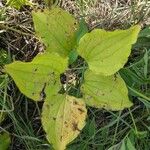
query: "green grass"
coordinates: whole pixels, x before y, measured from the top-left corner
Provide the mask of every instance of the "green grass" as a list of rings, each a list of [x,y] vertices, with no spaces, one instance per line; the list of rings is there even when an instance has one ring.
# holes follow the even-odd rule
[[[126,66],[122,69],[119,72],[125,81],[129,90],[129,97],[135,104],[129,109],[117,112],[108,111],[101,109],[88,108],[88,114],[87,123],[81,134],[68,146],[68,150],[107,150],[112,146],[118,144],[117,146],[123,148],[125,144],[127,150],[127,146],[134,150],[133,146],[138,150],[149,150],[150,144],[150,46],[147,41],[150,41],[150,32],[145,32],[141,33],[137,43],[133,46],[132,53]],[[36,40],[33,34],[33,27],[31,21],[30,10],[24,8],[22,12],[12,9],[4,8],[8,10],[6,14],[5,10],[1,20],[5,21],[7,26],[10,21],[9,30],[0,34],[0,60],[0,109],[5,117],[4,121],[0,125],[0,133],[7,132],[11,134],[11,144],[9,149],[14,150],[43,150],[52,149],[45,138],[45,134],[42,128],[40,119],[42,103],[36,103],[21,94],[11,79],[2,72],[3,65],[10,62],[14,59],[25,61],[30,61],[38,52],[43,50],[43,45]],[[76,1],[76,3],[69,1],[64,1],[58,5],[60,5],[68,10],[78,17],[84,16],[85,20],[88,22],[89,28],[99,27],[107,29],[126,28],[132,24],[140,22],[144,28],[144,24],[149,24],[148,21],[147,23],[150,5],[149,1],[142,1],[135,1],[132,5],[117,1],[116,4],[107,3],[97,5],[90,0],[89,3],[81,1]],[[14,14],[20,19],[17,20],[11,19]],[[98,14],[96,10],[99,8],[102,14]],[[124,18],[120,18],[125,12],[127,13]],[[109,8],[113,9],[108,13]],[[70,5],[67,7],[67,2]],[[3,117],[0,114],[0,119]],[[88,12],[92,10],[91,14]],[[5,51],[1,50],[5,48]]]

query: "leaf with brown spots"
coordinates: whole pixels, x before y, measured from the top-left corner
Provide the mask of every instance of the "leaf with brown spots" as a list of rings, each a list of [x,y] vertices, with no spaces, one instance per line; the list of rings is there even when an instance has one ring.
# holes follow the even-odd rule
[[[103,108],[111,110],[121,110],[128,107],[132,106],[132,102],[129,100],[128,95],[128,91],[124,81],[123,80],[120,76],[120,75],[105,76],[94,74],[92,71],[88,70],[86,70],[84,78],[85,78],[84,83],[82,86],[83,97],[87,105],[98,108]]]
[[[64,72],[67,67],[67,59],[60,57],[58,54],[54,53],[48,54],[50,53],[46,53],[46,54],[37,55],[32,62],[28,62],[26,63],[17,61],[12,63],[5,66],[5,71],[11,76],[22,93],[28,97],[36,101],[44,100],[47,97],[53,93],[56,94],[60,89],[61,85],[59,81],[60,75],[63,71]]]
[[[82,99],[78,99],[74,97],[66,95],[62,95],[58,94],[60,95],[52,96],[46,100],[43,107],[42,117],[42,121],[43,127],[46,133],[48,141],[52,144],[54,149],[59,150],[63,150],[65,149],[67,144],[69,143],[77,137],[84,126],[87,113],[87,112],[84,101]]]

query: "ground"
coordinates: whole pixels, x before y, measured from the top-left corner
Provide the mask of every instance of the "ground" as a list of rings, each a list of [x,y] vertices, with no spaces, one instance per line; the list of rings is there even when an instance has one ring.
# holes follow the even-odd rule
[[[33,8],[28,6],[22,6],[20,10],[5,5],[5,0],[0,3],[0,81],[3,80],[0,85],[0,104],[2,108],[4,104],[7,113],[4,120],[0,125],[0,132],[9,132],[11,136],[11,141],[10,150],[42,150],[51,149],[51,145],[49,145],[45,137],[45,133],[42,128],[40,118],[42,103],[35,102],[22,95],[11,78],[3,74],[2,69],[5,64],[14,61],[12,60],[30,61],[39,53],[43,52],[45,47],[35,36],[31,12]],[[122,111],[116,112],[88,107],[88,113],[87,124],[80,135],[68,146],[68,150],[106,150],[117,143],[119,148],[125,142],[129,139],[137,150],[149,150],[150,144],[150,43],[150,38],[146,38],[150,35],[150,31],[147,31],[144,38],[139,38],[137,42],[132,48],[132,52],[124,69],[120,70],[120,74],[124,79],[129,89],[129,96],[134,104],[130,109],[126,109]],[[150,25],[150,1],[146,0],[75,0],[55,0],[53,5],[58,5],[72,14],[79,20],[80,18],[84,18],[88,26],[89,31],[95,28],[100,28],[108,30],[125,29],[135,24],[140,24],[143,30]],[[37,4],[33,7],[40,8],[44,8],[46,6],[43,0],[33,0]]]

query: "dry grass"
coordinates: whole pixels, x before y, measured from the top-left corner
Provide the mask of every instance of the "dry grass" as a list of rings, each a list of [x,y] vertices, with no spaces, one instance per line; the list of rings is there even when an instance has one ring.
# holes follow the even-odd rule
[[[86,20],[90,28],[101,27],[99,28],[112,29],[110,30],[117,28],[126,28],[131,25],[133,24],[140,23],[141,25],[150,24],[150,1],[144,0],[61,0],[60,5],[62,7],[66,10],[67,10],[73,14],[77,17],[84,17]]]
[[[146,24],[150,24],[150,1],[144,0],[58,0],[58,5],[71,13],[77,18],[84,17],[90,29],[97,28],[95,27],[102,28],[112,30],[118,28],[122,29],[127,28],[133,24],[139,23],[143,26]],[[5,20],[4,30],[5,32],[0,36],[0,40],[1,48],[6,49],[11,52],[11,54],[15,56],[15,59],[20,60],[30,61],[37,53],[43,51],[44,48],[35,37],[34,34],[33,21],[32,23],[31,10],[33,10],[29,7],[24,7],[19,11],[15,9],[7,7],[5,14],[6,19]],[[45,7],[44,0],[34,0],[37,4],[41,8]],[[1,4],[0,8],[2,6],[2,2]],[[5,4],[4,7],[5,10]]]

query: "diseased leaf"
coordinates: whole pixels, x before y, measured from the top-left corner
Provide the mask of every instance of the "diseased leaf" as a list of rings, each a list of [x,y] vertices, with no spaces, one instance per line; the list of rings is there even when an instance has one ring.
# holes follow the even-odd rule
[[[10,144],[11,141],[10,138],[9,134],[5,133],[1,134],[0,135],[0,150],[8,150],[8,148]]]
[[[46,100],[43,107],[42,118],[42,123],[43,127],[46,132],[47,138],[49,142],[53,145],[54,149],[59,150],[63,150],[65,149],[67,144],[69,143],[77,137],[84,126],[87,112],[84,101],[82,99],[78,99],[74,97],[65,95],[61,95],[57,94],[56,96],[52,96],[47,99]]]
[[[8,5],[17,9],[19,9],[24,5],[32,5],[31,1],[30,3],[29,0],[7,0],[7,5]]]
[[[34,24],[35,29],[37,36],[39,36],[44,44],[46,45],[48,53],[49,52],[56,52],[63,56],[67,56],[74,47],[76,43],[76,38],[75,33],[78,28],[78,24],[73,16],[69,14],[69,13],[59,8],[53,8],[50,10],[46,10],[46,8],[43,12],[39,11],[35,12],[32,13]]]
[[[119,69],[123,67],[126,62],[131,51],[131,46],[136,42],[138,34],[141,28],[137,25],[126,30],[118,30],[110,32],[111,31],[107,31],[100,29],[96,29],[94,30],[90,33],[84,34],[86,35],[82,37],[79,44],[78,51],[79,55],[84,58],[87,62],[91,70],[98,74],[107,75],[111,75],[118,71]]]
[[[103,108],[111,110],[121,110],[127,107],[129,107],[133,104],[129,101],[128,96],[128,91],[126,86],[123,80],[119,75],[109,76],[105,76],[94,74],[91,70],[90,72],[89,70],[85,72],[84,81],[82,88],[83,97],[85,100],[86,104],[87,104],[90,106],[98,108]]]
[[[11,76],[22,93],[26,95],[28,97],[32,99],[37,101],[40,100],[46,96],[47,96],[50,94],[55,93],[56,94],[60,89],[59,81],[60,77],[60,74],[64,72],[67,67],[67,59],[60,57],[58,54],[54,53],[50,54],[46,53],[46,54],[39,55],[35,57],[35,59],[31,62],[26,63],[17,61],[11,64],[5,66],[5,69],[7,73]]]

